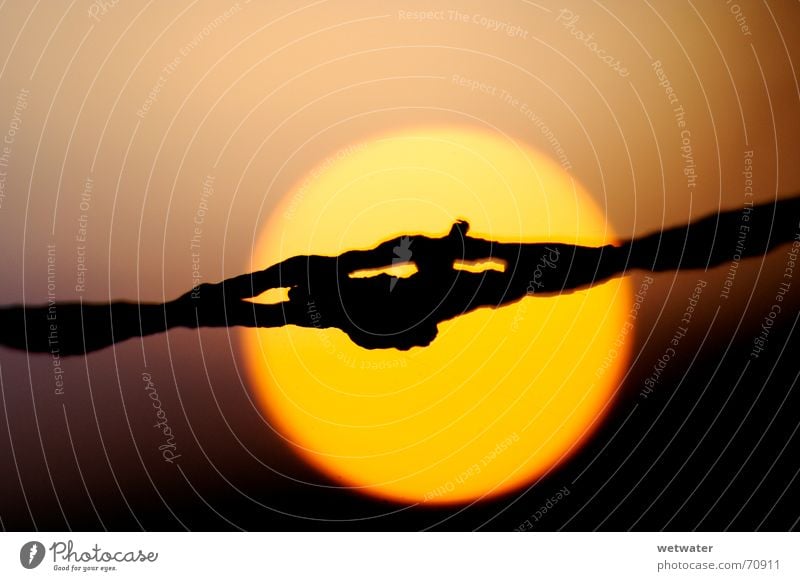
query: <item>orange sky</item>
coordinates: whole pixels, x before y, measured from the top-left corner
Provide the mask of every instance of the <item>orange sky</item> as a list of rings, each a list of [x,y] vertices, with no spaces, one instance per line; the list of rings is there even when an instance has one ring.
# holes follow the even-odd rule
[[[484,128],[527,143],[564,166],[587,188],[620,236],[648,232],[723,208],[739,208],[744,200],[746,151],[753,151],[752,183],[757,201],[800,190],[798,81],[791,70],[800,56],[800,37],[792,32],[800,14],[797,4],[745,2],[584,2],[512,1],[503,3],[426,1],[204,2],[84,2],[5,2],[0,10],[0,258],[2,303],[47,301],[47,245],[55,245],[58,300],[170,299],[192,287],[194,271],[209,281],[244,272],[263,224],[283,195],[303,182],[313,168],[346,153],[352,144],[405,126],[452,125]],[[193,418],[192,425],[219,426],[207,380],[241,389],[236,339],[224,329],[197,335],[184,330],[149,340],[148,363],[156,376],[197,392],[165,392],[166,405]],[[696,274],[660,274],[638,319],[643,328],[681,313],[697,280]],[[741,265],[727,308],[737,314],[747,304],[753,281],[762,281],[751,304],[772,295],[785,255],[781,252]],[[116,387],[120,376],[139,378],[140,366],[107,350],[91,361],[98,383]],[[90,408],[83,362],[68,362],[67,392]],[[28,369],[24,354],[4,359],[6,377],[27,377]],[[47,400],[36,412],[62,422],[62,407]],[[238,418],[242,430],[257,434],[263,427],[255,415]],[[739,323],[739,315],[719,318],[716,329],[723,336]],[[174,360],[198,361],[201,341],[207,364],[175,369]],[[106,428],[126,437],[125,419],[117,416]],[[744,327],[757,326],[764,313],[756,310],[744,317]],[[724,268],[707,275],[710,289],[724,280]],[[49,370],[34,365],[33,378],[47,385]],[[140,357],[141,347],[128,343],[119,353]],[[204,444],[229,455],[231,450],[212,438]],[[710,308],[697,315],[698,329],[714,314]],[[265,439],[263,455],[282,453]]]
[[[6,272],[18,273],[23,237],[27,256],[41,260],[47,240],[57,243],[62,298],[76,297],[73,287],[81,193],[89,176],[93,181],[86,250],[90,265],[84,299],[132,295],[139,280],[146,299],[177,294],[191,281],[191,239],[206,176],[213,176],[213,193],[202,229],[202,273],[213,279],[242,271],[260,226],[279,198],[319,162],[365,137],[410,124],[447,123],[488,127],[524,141],[565,162],[601,203],[618,233],[644,232],[722,207],[741,204],[743,150],[755,150],[754,180],[760,200],[798,188],[797,165],[776,163],[776,150],[789,159],[797,154],[796,80],[786,73],[797,35],[788,34],[791,7],[740,3],[749,34],[745,34],[726,3],[687,5],[669,2],[631,6],[629,2],[579,3],[563,13],[561,4],[514,2],[488,7],[484,2],[464,2],[456,12],[445,2],[315,2],[301,6],[294,2],[242,3],[174,2],[143,6],[125,1],[102,11],[88,2],[64,11],[13,2],[2,10],[0,53],[8,56],[1,70],[0,131],[10,122],[20,89],[30,93],[15,140],[0,215]],[[695,188],[688,188],[673,106],[683,106],[698,176]],[[671,104],[652,62],[658,60],[679,102]],[[600,59],[609,54],[630,73],[623,77]],[[22,298],[19,285],[5,284],[7,298]],[[41,275],[29,271],[25,280],[41,283]]]

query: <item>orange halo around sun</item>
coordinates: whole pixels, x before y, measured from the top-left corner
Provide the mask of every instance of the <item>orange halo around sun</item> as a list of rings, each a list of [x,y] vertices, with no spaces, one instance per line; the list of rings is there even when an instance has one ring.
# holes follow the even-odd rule
[[[628,349],[616,346],[632,298],[630,283],[622,277],[586,290],[549,298],[530,297],[498,309],[483,308],[439,325],[439,335],[430,346],[407,351],[362,349],[337,329],[286,327],[243,331],[242,340],[250,383],[264,414],[300,455],[338,484],[402,503],[461,503],[502,494],[529,484],[571,455],[599,423],[611,402],[628,359]],[[326,160],[280,202],[265,225],[251,260],[256,270],[298,254],[336,255],[350,249],[369,248],[384,240],[409,232],[443,236],[457,218],[470,222],[470,235],[501,241],[549,241],[601,246],[616,239],[590,195],[563,169],[530,147],[478,129],[427,128],[389,134],[349,147]]]

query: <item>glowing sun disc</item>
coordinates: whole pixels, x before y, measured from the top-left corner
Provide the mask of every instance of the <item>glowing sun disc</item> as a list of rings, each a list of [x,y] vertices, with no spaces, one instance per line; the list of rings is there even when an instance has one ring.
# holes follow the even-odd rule
[[[529,297],[498,309],[483,308],[439,325],[439,334],[430,346],[406,351],[360,348],[338,329],[287,327],[241,331],[250,384],[265,415],[301,456],[337,483],[400,502],[459,503],[501,494],[530,483],[570,456],[599,423],[612,400],[628,358],[628,349],[615,345],[631,302],[630,282],[621,278],[584,290],[555,297]],[[384,135],[350,148],[320,165],[278,204],[264,227],[252,258],[252,269],[260,269],[298,254],[336,255],[346,250],[367,248],[401,234],[445,235],[458,217],[471,223],[470,235],[501,241],[547,241],[600,246],[616,239],[592,198],[565,170],[531,148],[488,132],[461,128],[425,128]]]

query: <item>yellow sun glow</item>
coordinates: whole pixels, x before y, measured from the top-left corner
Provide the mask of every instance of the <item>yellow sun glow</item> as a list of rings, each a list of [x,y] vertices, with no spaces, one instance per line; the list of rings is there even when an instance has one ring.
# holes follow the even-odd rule
[[[623,349],[609,359],[631,301],[630,283],[621,277],[590,289],[550,298],[532,296],[497,309],[482,308],[439,325],[439,334],[430,346],[407,351],[360,348],[338,329],[287,327],[243,331],[243,343],[251,385],[267,418],[301,455],[338,484],[404,503],[459,503],[492,496],[527,485],[568,457],[598,424],[613,396],[628,355]],[[325,161],[283,199],[266,224],[251,260],[257,270],[298,254],[336,255],[350,249],[366,249],[400,234],[445,235],[457,218],[469,221],[470,235],[500,241],[553,242],[598,245],[616,240],[592,198],[566,171],[535,150],[504,137],[473,129],[429,128],[388,134],[346,149]]]

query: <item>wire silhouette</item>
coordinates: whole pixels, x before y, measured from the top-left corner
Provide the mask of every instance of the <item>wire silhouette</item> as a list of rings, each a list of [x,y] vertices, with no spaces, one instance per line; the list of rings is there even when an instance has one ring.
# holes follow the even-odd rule
[[[33,307],[13,306],[0,309],[0,345],[35,352],[46,352],[63,356],[85,354],[133,337],[142,337],[177,327],[274,327],[290,325],[313,328],[339,328],[356,344],[368,349],[391,348],[402,350],[429,345],[438,334],[438,324],[479,308],[495,308],[533,296],[548,296],[581,290],[635,270],[659,271],[710,268],[737,259],[764,255],[778,245],[800,240],[800,196],[712,215],[695,222],[630,240],[618,246],[587,247],[560,243],[502,243],[468,236],[469,223],[457,221],[446,236],[404,235],[365,250],[351,250],[336,256],[309,255],[293,257],[262,270],[212,284],[204,283],[172,301],[164,303],[115,302],[102,304],[62,303]],[[383,272],[370,277],[352,277],[355,272],[388,267],[413,262],[418,272],[403,279]],[[256,303],[248,300],[274,288],[288,288],[288,300],[274,304]],[[475,272],[457,266],[489,260],[503,267]]]

